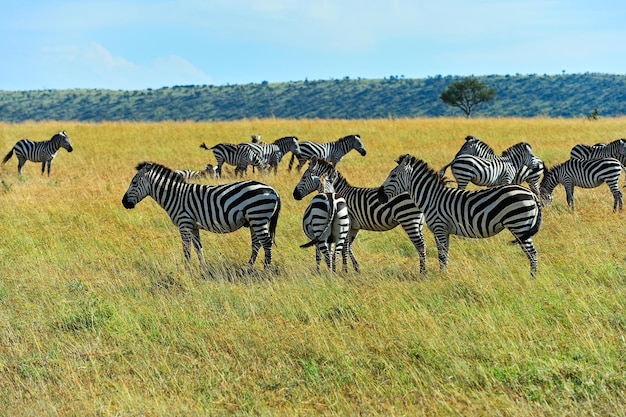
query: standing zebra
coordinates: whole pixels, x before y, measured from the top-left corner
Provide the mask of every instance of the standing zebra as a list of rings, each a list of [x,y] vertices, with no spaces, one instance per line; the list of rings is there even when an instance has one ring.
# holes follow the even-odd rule
[[[589,188],[595,188],[606,182],[612,193],[614,198],[613,212],[619,207],[620,212],[622,210],[623,200],[618,184],[623,166],[620,161],[614,158],[604,158],[602,159],[570,159],[562,163],[556,165],[546,171],[540,186],[540,194],[546,205],[552,203],[552,194],[556,186],[560,183],[565,187],[567,204],[573,211],[574,207],[574,187]]]
[[[410,155],[404,155],[397,160],[398,166],[393,169],[378,191],[379,200],[384,203],[395,196],[408,192],[411,198],[424,213],[426,224],[433,233],[437,244],[440,267],[444,271],[448,263],[449,235],[453,234],[473,238],[484,238],[496,235],[506,228],[511,232],[524,251],[530,262],[531,279],[535,277],[537,269],[537,252],[531,239],[539,230],[541,223],[541,209],[538,199],[529,189],[516,185],[508,185],[472,191],[457,189],[446,186],[444,181],[424,162]]]
[[[466,154],[460,155],[454,159],[450,165],[450,168],[457,183],[459,189],[465,189],[470,182],[480,186],[486,186],[490,187],[498,185],[508,185],[513,183],[516,178],[518,173],[525,167],[530,170],[534,160],[537,159],[532,150],[531,146],[527,143],[522,142],[515,145],[504,151],[502,156],[493,156],[489,158],[482,158],[477,156]]]
[[[468,136],[465,138],[465,142],[457,153],[452,161],[444,166],[439,172],[440,177],[444,177],[446,169],[456,160],[459,156],[468,154],[487,159],[489,159],[496,156],[492,148],[487,144],[478,138],[474,136]]]
[[[247,144],[255,149],[265,163],[273,170],[276,176],[278,165],[282,159],[288,152],[292,152],[295,157],[299,157],[301,152],[297,137],[291,136],[283,137],[276,140],[270,144],[260,142],[260,135],[252,135],[252,143]],[[253,173],[254,171],[254,164],[253,166]]]
[[[201,171],[191,170],[175,170],[175,174],[176,173],[182,176],[185,181],[196,180],[201,180],[207,177],[214,178],[218,177],[216,169],[218,167],[210,164],[206,164],[205,169]]]
[[[2,162],[4,165],[11,158],[14,152],[18,160],[18,174],[22,176],[22,169],[27,160],[29,161],[42,163],[42,175],[43,175],[47,164],[47,172],[49,177],[52,162],[61,147],[72,153],[73,149],[69,137],[65,131],[60,131],[47,141],[42,141],[38,142],[27,139],[23,139],[19,140],[4,158]]]
[[[261,246],[265,253],[264,266],[269,267],[272,259],[272,249],[281,203],[278,193],[272,187],[256,181],[244,181],[212,186],[186,183],[181,176],[163,165],[150,162],[143,162],[136,166],[137,171],[121,201],[126,209],[132,209],[147,196],[152,197],[169,215],[174,225],[179,228],[187,267],[190,259],[192,243],[202,266],[206,266],[203,255],[199,231],[203,229],[216,233],[226,233],[233,232],[243,227],[250,227],[252,250],[249,264],[254,265]]]
[[[242,176],[247,173],[248,165],[258,166],[260,170],[267,171],[267,164],[265,164],[256,150],[245,144],[239,144],[221,143],[209,148],[203,143],[199,146],[206,150],[212,150],[217,163],[216,171],[221,178],[222,174],[222,167],[224,163],[235,166],[235,174]]]
[[[295,169],[299,172],[306,162],[315,157],[319,159],[324,159],[336,166],[348,152],[354,149],[363,156],[366,156],[366,151],[359,135],[355,134],[346,136],[334,142],[326,143],[319,143],[308,141],[300,142],[300,157],[293,154],[289,163],[288,170],[291,171],[294,163],[294,159],[297,158],[299,162]]]
[[[308,194],[317,190],[317,184],[313,178],[327,175],[334,180],[333,185],[336,192],[343,196],[348,206],[350,218],[349,246],[348,250],[355,270],[360,271],[359,266],[352,249],[352,245],[361,229],[381,232],[390,230],[401,224],[417,251],[420,259],[420,272],[425,274],[425,244],[422,231],[423,227],[423,215],[407,193],[400,194],[393,198],[387,204],[381,204],[378,199],[378,188],[364,188],[351,186],[345,178],[327,161],[313,157],[310,162],[308,167],[295,187],[292,195],[298,201]]]
[[[570,159],[590,159],[613,158],[618,159],[622,164],[626,166],[626,139],[617,139],[608,144],[600,143],[592,146],[581,144],[576,145],[570,150]]]
[[[343,271],[347,272],[347,261],[349,244],[348,235],[350,227],[350,220],[346,201],[342,196],[334,192],[333,179],[327,177],[323,180],[318,177],[313,177],[313,181],[317,182],[319,193],[313,198],[303,214],[303,220],[302,224],[304,233],[311,241],[299,247],[305,248],[316,245],[316,261],[317,271],[320,272],[321,255],[323,254],[328,268],[335,272],[339,252],[342,256]]]

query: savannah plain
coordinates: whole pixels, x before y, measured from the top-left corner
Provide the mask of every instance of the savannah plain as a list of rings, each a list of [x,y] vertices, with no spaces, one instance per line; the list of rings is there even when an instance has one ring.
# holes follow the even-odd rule
[[[150,159],[175,169],[201,169],[215,158],[198,145],[248,141],[253,133],[269,142],[286,135],[325,143],[356,132],[361,135],[368,154],[349,153],[337,167],[352,185],[375,187],[383,182],[399,154],[412,153],[438,169],[451,160],[468,135],[475,135],[491,145],[497,153],[524,140],[548,166],[567,160],[573,144],[607,142],[626,136],[626,118],[578,119],[481,119],[441,118],[382,120],[249,120],[219,123],[172,122],[154,123],[99,123],[55,122],[0,124],[0,156],[4,156],[19,138],[46,140],[59,130],[67,130],[75,152],[59,151],[50,176],[40,174],[40,164],[28,162],[20,179],[15,156],[0,171],[0,416],[193,416],[218,415],[291,416],[325,415],[348,416],[537,416],[626,415],[626,293],[625,212],[612,213],[612,197],[607,187],[576,191],[576,211],[568,210],[562,186],[556,189],[553,204],[543,210],[543,226],[534,239],[540,257],[537,280],[530,280],[528,260],[506,230],[492,239],[475,240],[452,237],[448,272],[440,273],[432,234],[425,228],[428,274],[419,276],[417,253],[400,227],[385,233],[361,232],[353,246],[363,272],[315,273],[314,249],[298,248],[307,241],[301,229],[301,216],[311,197],[295,202],[291,193],[301,174],[287,171],[288,157],[281,162],[278,175],[248,174],[275,187],[283,198],[274,251],[275,274],[264,273],[261,252],[254,275],[238,274],[249,258],[250,237],[246,228],[226,236],[201,232],[206,259],[215,273],[211,279],[202,278],[193,253],[190,273],[185,270],[179,234],[164,211],[149,197],[129,211],[120,203],[139,162]]]

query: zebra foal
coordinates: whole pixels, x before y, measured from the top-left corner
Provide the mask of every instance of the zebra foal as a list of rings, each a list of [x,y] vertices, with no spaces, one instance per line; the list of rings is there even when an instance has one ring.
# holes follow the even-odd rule
[[[575,145],[570,152],[570,159],[591,159],[614,158],[620,161],[622,165],[626,165],[626,139],[617,139],[607,144],[601,143],[592,146],[581,144]]]
[[[299,143],[301,152],[299,156],[292,154],[287,170],[291,171],[295,160],[297,157],[298,163],[295,169],[299,172],[306,163],[314,157],[326,160],[335,166],[349,152],[353,149],[363,156],[366,156],[366,150],[359,135],[353,134],[344,137],[336,141],[327,143],[320,143],[308,141],[303,141]]]
[[[378,198],[383,204],[395,196],[407,192],[420,210],[423,210],[427,226],[433,232],[437,245],[441,271],[445,269],[448,263],[449,241],[451,234],[474,238],[484,238],[493,236],[507,228],[515,238],[514,243],[519,243],[530,262],[531,279],[536,276],[538,260],[532,237],[539,231],[542,217],[540,204],[534,193],[523,187],[516,185],[509,185],[471,191],[447,187],[443,179],[423,161],[407,154],[402,156],[397,160],[398,166],[393,169],[378,190]]]
[[[185,181],[201,180],[207,177],[211,178],[215,178],[218,176],[216,171],[217,167],[210,164],[206,164],[205,169],[201,171],[193,170],[175,170],[175,172],[183,177]]]
[[[23,166],[27,161],[43,163],[41,171],[43,176],[47,165],[47,172],[49,177],[53,159],[55,158],[59,149],[63,148],[70,152],[74,151],[70,142],[70,138],[65,131],[60,131],[47,141],[34,141],[27,139],[22,139],[18,141],[3,159],[2,163],[5,164],[10,160],[14,153],[18,160],[18,174],[22,175]]]
[[[305,248],[316,245],[316,263],[317,271],[320,272],[321,255],[324,256],[327,266],[332,272],[336,272],[338,253],[342,254],[342,268],[344,272],[348,271],[347,262],[349,243],[348,235],[350,227],[350,221],[347,204],[344,198],[334,191],[333,178],[326,178],[312,177],[312,181],[318,184],[318,194],[314,196],[303,215],[302,227],[305,234],[311,241],[300,246],[301,248]]]
[[[212,151],[217,162],[216,172],[220,178],[222,175],[222,169],[224,162],[235,167],[235,175],[242,176],[247,173],[248,165],[258,166],[260,170],[267,171],[268,165],[262,159],[258,152],[247,144],[241,144],[221,143],[209,148],[205,143],[201,143],[200,148]]]
[[[574,187],[587,188],[594,188],[606,183],[614,196],[613,213],[619,208],[621,212],[623,204],[623,197],[618,185],[621,172],[624,168],[620,161],[614,158],[604,158],[602,159],[570,159],[562,163],[556,165],[545,171],[543,180],[540,185],[540,194],[543,200],[546,205],[551,203],[553,199],[553,192],[558,184],[562,184],[565,188],[567,204],[570,209],[574,210],[575,206],[574,201]]]
[[[288,152],[292,152],[295,157],[299,157],[301,153],[297,137],[293,136],[288,136],[280,138],[269,144],[260,142],[261,135],[251,135],[252,142],[247,144],[249,146],[253,148],[260,156],[264,163],[268,165],[270,170],[273,170],[275,175],[277,174],[278,166],[282,159]],[[253,173],[255,168],[253,164]]]
[[[181,175],[162,165],[150,162],[144,162],[137,165],[137,171],[122,199],[123,206],[127,209],[132,209],[147,196],[151,197],[168,213],[173,223],[179,228],[187,268],[190,258],[192,244],[202,266],[206,267],[199,231],[203,229],[215,233],[230,233],[247,226],[251,232],[252,249],[249,264],[253,265],[262,246],[265,254],[264,267],[271,266],[272,250],[281,203],[280,198],[275,189],[260,182],[251,180],[213,186],[200,184],[192,184],[185,182]]]

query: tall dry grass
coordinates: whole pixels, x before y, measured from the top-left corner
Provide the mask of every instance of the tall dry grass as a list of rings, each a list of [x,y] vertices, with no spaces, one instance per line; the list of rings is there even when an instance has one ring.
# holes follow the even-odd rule
[[[278,189],[283,201],[275,252],[276,276],[232,276],[248,260],[250,239],[246,230],[226,235],[202,234],[206,257],[218,275],[213,281],[185,272],[179,235],[163,210],[148,199],[129,212],[120,203],[138,161],[153,160],[174,168],[201,168],[214,157],[198,145],[242,141],[259,132],[267,142],[289,134],[304,140],[328,141],[359,132],[369,153],[365,158],[351,152],[338,167],[354,186],[379,186],[401,153],[413,153],[438,168],[451,159],[469,133],[484,139],[498,152],[517,142],[526,140],[548,165],[563,161],[574,144],[607,141],[624,136],[626,118],[591,120],[536,119],[254,120],[224,123],[44,123],[0,124],[0,152],[6,152],[22,136],[44,141],[60,130],[68,131],[75,149],[71,155],[61,149],[49,177],[40,175],[39,164],[27,163],[23,178],[18,178],[15,159],[0,168],[0,260],[0,414],[21,416],[60,415],[399,415],[626,415],[626,385],[624,213],[611,213],[612,197],[606,187],[576,192],[577,211],[568,211],[562,189],[556,189],[555,203],[544,211],[544,225],[535,239],[540,258],[538,279],[530,281],[528,263],[520,248],[508,245],[510,234],[483,240],[452,238],[448,273],[439,273],[432,234],[426,230],[428,275],[418,276],[416,252],[401,229],[384,233],[362,232],[354,246],[363,270],[362,274],[316,274],[313,250],[302,250],[301,215],[309,199],[296,203],[290,195],[300,175],[287,172],[284,160],[278,175],[261,178]]]

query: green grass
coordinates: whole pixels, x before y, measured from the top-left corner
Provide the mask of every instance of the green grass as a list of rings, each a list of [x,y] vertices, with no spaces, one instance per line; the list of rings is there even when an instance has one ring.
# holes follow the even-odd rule
[[[309,199],[297,203],[290,195],[300,175],[287,173],[284,160],[278,175],[261,179],[278,188],[283,200],[275,251],[276,275],[263,272],[258,261],[256,274],[240,273],[249,256],[250,237],[246,230],[226,235],[201,234],[213,277],[202,279],[194,256],[191,275],[185,271],[178,232],[162,209],[149,199],[128,211],[120,203],[137,163],[148,158],[175,168],[200,168],[214,159],[198,144],[248,140],[250,134],[261,133],[266,140],[292,134],[303,140],[331,141],[350,133],[360,133],[369,152],[365,159],[351,152],[338,167],[353,185],[379,186],[401,153],[411,152],[439,168],[455,154],[467,134],[474,134],[492,145],[497,152],[519,141],[528,141],[548,165],[566,160],[573,144],[614,140],[626,130],[626,118],[595,121],[551,119],[430,119],[330,121],[248,120],[230,123],[93,124],[59,123],[0,124],[0,142],[6,153],[18,138],[46,139],[60,129],[68,130],[75,152],[60,151],[49,177],[41,177],[39,165],[27,162],[23,178],[18,179],[14,160],[1,168],[0,253],[0,413],[12,416],[213,415],[482,415],[533,416],[626,415],[626,259],[623,233],[624,213],[611,213],[612,199],[607,187],[576,191],[577,212],[568,211],[562,187],[556,190],[554,205],[544,210],[544,225],[535,240],[540,260],[537,280],[530,280],[527,258],[506,232],[485,241],[452,237],[448,272],[439,273],[432,234],[426,229],[428,275],[419,277],[417,255],[401,229],[383,233],[361,232],[354,247],[364,272],[343,274],[315,273],[314,252],[297,247],[306,240],[301,228],[301,215]]]

